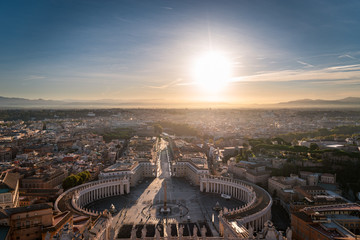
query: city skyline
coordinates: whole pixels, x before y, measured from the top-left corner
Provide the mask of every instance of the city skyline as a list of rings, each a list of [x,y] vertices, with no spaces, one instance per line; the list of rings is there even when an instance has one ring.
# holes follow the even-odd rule
[[[307,98],[316,99],[338,99],[357,96],[360,89],[360,46],[359,40],[360,17],[358,13],[360,3],[356,1],[339,2],[333,1],[223,1],[106,1],[68,1],[64,2],[48,1],[27,2],[23,1],[10,1],[1,4],[0,13],[2,36],[0,40],[0,74],[1,80],[0,96],[10,97],[39,98],[59,100],[67,99],[82,100],[111,99],[124,100],[158,100],[170,103],[193,102],[222,102],[234,104],[266,104]],[[230,69],[224,84],[214,84],[213,88],[206,88],[208,82],[196,79],[199,72],[193,74],[199,60],[210,53],[215,52],[225,59]],[[214,72],[202,72],[200,76],[209,78]],[[205,70],[212,66],[207,60]]]

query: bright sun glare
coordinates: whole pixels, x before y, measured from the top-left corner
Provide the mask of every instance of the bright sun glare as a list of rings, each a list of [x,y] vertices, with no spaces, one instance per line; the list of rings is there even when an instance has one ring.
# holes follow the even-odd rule
[[[230,63],[223,54],[215,52],[208,52],[202,56],[195,62],[194,71],[194,75],[195,81],[202,89],[213,92],[219,91],[225,87],[229,81],[231,73],[231,65]]]

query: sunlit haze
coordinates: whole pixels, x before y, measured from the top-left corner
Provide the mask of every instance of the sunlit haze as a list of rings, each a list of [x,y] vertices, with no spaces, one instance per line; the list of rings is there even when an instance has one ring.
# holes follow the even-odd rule
[[[230,0],[226,1],[170,1],[166,0],[144,1],[41,1],[8,1],[1,3],[0,12],[1,37],[0,42],[0,96],[34,99],[69,100],[90,100],[111,99],[124,102],[131,101],[154,103],[154,108],[159,103],[191,105],[192,102],[221,102],[234,105],[275,103],[300,99],[338,99],[358,96],[360,91],[360,2],[355,0],[345,1],[267,1]]]
[[[226,57],[219,53],[210,51],[204,54],[198,58],[194,65],[194,70],[195,83],[202,89],[208,92],[208,93],[212,93],[217,92],[225,88],[230,79],[231,75],[231,63],[226,58]]]

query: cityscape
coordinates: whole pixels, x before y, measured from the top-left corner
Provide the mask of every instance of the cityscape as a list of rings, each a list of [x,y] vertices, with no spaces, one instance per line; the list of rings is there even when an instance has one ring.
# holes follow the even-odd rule
[[[360,67],[360,2],[353,0],[346,1],[210,0],[193,1],[145,0],[32,1],[14,0],[0,4],[0,147],[0,240],[235,240],[360,240]]]
[[[5,120],[1,122],[0,155],[2,175],[1,209],[3,229],[11,233],[11,239],[82,239],[187,238],[198,237],[240,239],[303,239],[303,229],[309,229],[308,238],[320,234],[332,239],[355,239],[359,232],[359,210],[360,184],[358,175],[360,154],[360,115],[358,110],[310,110],[292,109],[266,110],[186,109],[102,109],[90,111],[85,110],[1,110],[1,117],[5,119],[22,116],[23,120]]]

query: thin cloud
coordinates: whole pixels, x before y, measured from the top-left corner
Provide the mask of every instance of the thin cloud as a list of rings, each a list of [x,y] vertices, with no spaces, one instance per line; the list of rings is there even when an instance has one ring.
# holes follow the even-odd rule
[[[179,86],[185,86],[194,85],[198,84],[195,82],[182,82],[184,83],[175,84]]]
[[[163,9],[169,10],[173,10],[173,8],[171,7],[160,7]]]
[[[169,83],[159,86],[145,86],[147,87],[157,89],[163,89],[168,88],[175,85],[181,85],[176,83],[178,83],[182,81],[182,79],[178,79],[176,80],[175,80]]]
[[[360,71],[360,64],[352,64],[354,65],[350,65],[338,66],[330,67],[327,69],[331,70],[338,71],[340,70],[345,71]]]
[[[280,71],[268,72],[252,75],[233,78],[229,81],[233,83],[242,82],[283,82],[306,81],[308,82],[317,80],[318,81],[332,81],[337,84],[356,83],[360,83],[360,63],[355,65],[348,65],[328,67],[323,69],[311,70],[300,69],[294,70],[284,70]]]
[[[25,81],[38,80],[47,78],[44,76],[34,75],[30,75],[25,78],[24,79]]]
[[[343,54],[345,55],[341,55],[337,58],[349,58],[355,60],[356,58],[348,54]]]
[[[115,19],[119,20],[119,21],[127,23],[131,23],[133,21],[128,20],[128,19],[116,16]]]
[[[301,61],[297,61],[298,63],[304,65],[304,66],[309,68],[314,67],[314,66],[308,63]]]

